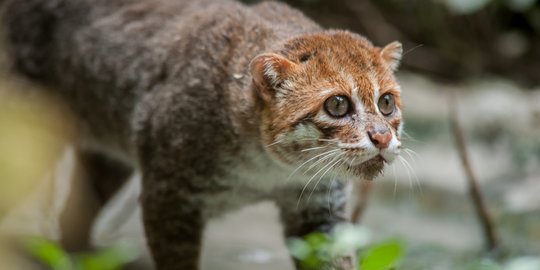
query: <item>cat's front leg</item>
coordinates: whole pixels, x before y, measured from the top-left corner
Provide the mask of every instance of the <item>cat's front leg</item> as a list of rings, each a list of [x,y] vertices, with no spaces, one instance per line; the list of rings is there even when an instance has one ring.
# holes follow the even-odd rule
[[[312,194],[310,190],[305,189],[302,195],[302,189],[289,190],[277,192],[275,200],[280,209],[286,237],[303,237],[313,232],[331,233],[337,225],[350,222],[345,212],[346,198],[346,194],[344,185],[340,183],[335,182],[321,185]],[[339,256],[333,259],[329,264],[321,266],[321,269],[336,270],[353,270],[356,263],[356,259],[352,250],[349,254]],[[300,262],[293,258],[296,268],[300,270]]]
[[[201,204],[198,198],[201,197],[180,189],[171,189],[169,185],[165,184],[144,189],[142,194],[143,218],[144,225],[147,242],[157,270],[198,270],[204,224],[202,213]]]

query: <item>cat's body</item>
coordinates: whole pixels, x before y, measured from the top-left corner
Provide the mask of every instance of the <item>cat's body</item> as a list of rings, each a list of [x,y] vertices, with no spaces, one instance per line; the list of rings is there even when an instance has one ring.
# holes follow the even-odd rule
[[[287,236],[302,235],[315,229],[328,230],[343,219],[344,198],[342,181],[333,182],[330,178],[372,178],[398,153],[401,124],[399,88],[392,75],[401,54],[401,47],[395,43],[379,50],[359,35],[341,31],[325,31],[297,11],[282,4],[268,2],[250,6],[227,0],[176,1],[172,0],[9,0],[5,6],[4,21],[7,27],[7,40],[18,71],[55,89],[74,110],[86,132],[85,145],[102,150],[129,163],[143,173],[142,207],[148,243],[158,269],[197,269],[202,230],[208,219],[251,202],[268,199],[276,201],[281,210]],[[391,94],[392,114],[380,114],[381,98]],[[317,189],[310,195],[316,181]]]

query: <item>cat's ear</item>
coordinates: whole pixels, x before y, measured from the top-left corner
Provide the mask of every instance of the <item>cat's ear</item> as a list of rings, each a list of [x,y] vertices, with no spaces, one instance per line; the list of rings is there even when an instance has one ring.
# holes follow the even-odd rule
[[[399,42],[395,41],[383,47],[380,53],[384,61],[388,64],[392,71],[393,71],[397,70],[398,66],[399,66],[403,51],[402,46],[403,45]]]
[[[279,84],[283,82],[294,68],[296,64],[290,61],[284,57],[274,53],[264,53],[255,57],[250,64],[250,69],[254,84],[262,98],[267,102],[272,101],[275,95],[276,87],[279,87]]]

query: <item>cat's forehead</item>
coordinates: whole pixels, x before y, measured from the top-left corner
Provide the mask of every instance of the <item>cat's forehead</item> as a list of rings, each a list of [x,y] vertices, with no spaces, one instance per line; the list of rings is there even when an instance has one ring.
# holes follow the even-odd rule
[[[375,64],[379,61],[378,54],[380,50],[376,47],[367,39],[357,34],[346,31],[330,30],[319,33],[298,36],[287,41],[284,45],[280,53],[292,60],[298,60],[315,58],[320,60],[325,59],[331,61],[341,62],[345,65],[352,64],[360,66],[367,66]]]
[[[380,48],[375,47],[366,39],[356,34],[344,31],[328,31],[318,34],[308,35],[293,39],[287,42],[283,52],[287,57],[303,66],[302,70],[297,79],[304,80],[323,86],[348,90],[351,94],[355,90],[361,90],[357,93],[362,96],[371,96],[377,93],[382,88],[386,89],[399,88],[393,77],[393,72],[384,64],[380,55]]]

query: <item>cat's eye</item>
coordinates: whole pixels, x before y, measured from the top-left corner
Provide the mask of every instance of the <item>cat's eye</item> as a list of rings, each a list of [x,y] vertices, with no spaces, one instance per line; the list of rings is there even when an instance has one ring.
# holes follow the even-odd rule
[[[378,106],[379,110],[384,116],[388,116],[394,112],[395,107],[395,103],[394,96],[388,93],[381,96],[378,101]]]
[[[327,99],[324,104],[324,107],[326,111],[330,116],[337,117],[342,117],[346,115],[349,111],[350,105],[348,98],[344,96],[338,95],[337,96],[333,96]]]

